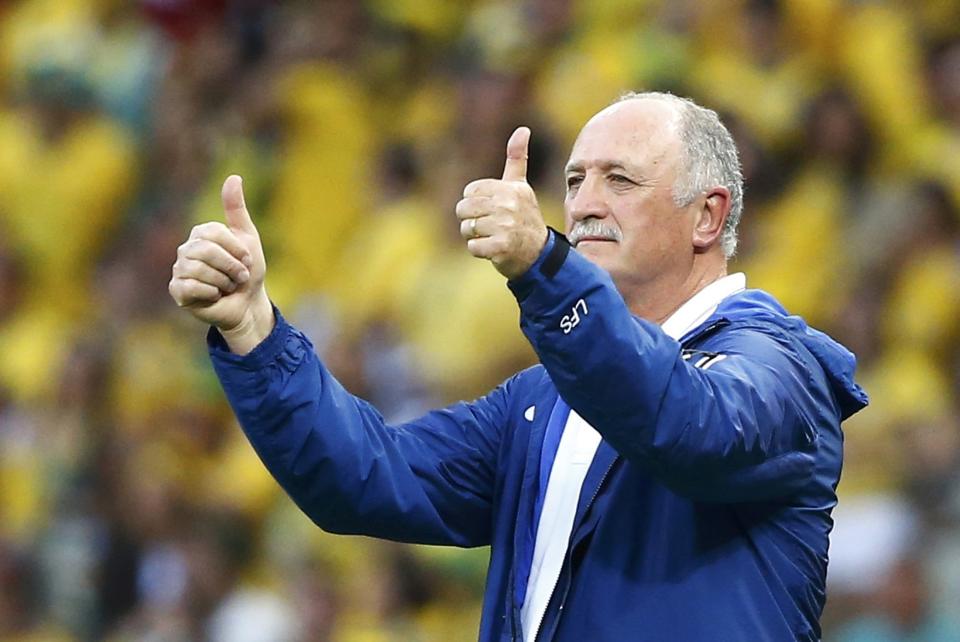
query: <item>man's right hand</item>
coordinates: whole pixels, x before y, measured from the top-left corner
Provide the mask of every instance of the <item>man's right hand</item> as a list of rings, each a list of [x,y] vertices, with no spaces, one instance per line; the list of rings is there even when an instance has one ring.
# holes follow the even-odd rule
[[[260,237],[245,206],[240,176],[232,175],[226,179],[221,191],[226,223],[210,222],[194,226],[188,239],[179,248],[168,289],[176,303],[202,321],[218,328],[232,351],[239,354],[247,354],[269,335],[275,323],[273,309],[265,290],[264,281],[266,266]]]

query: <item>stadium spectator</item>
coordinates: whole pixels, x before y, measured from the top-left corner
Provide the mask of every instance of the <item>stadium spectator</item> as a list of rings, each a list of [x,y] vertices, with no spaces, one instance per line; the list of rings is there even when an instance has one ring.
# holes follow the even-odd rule
[[[278,489],[246,442],[213,376],[195,323],[171,306],[165,292],[171,257],[185,229],[217,212],[223,175],[239,172],[271,260],[271,295],[347,388],[372,401],[395,424],[455,399],[475,397],[535,358],[516,322],[516,304],[497,272],[465,252],[449,216],[467,180],[499,171],[511,122],[532,125],[528,179],[551,226],[562,226],[561,172],[569,146],[585,120],[627,87],[664,88],[719,108],[742,153],[749,218],[731,268],[855,351],[872,405],[846,423],[845,461],[831,545],[823,639],[834,640],[850,621],[874,620],[891,604],[876,589],[899,558],[918,560],[931,615],[960,631],[959,348],[956,330],[960,132],[960,4],[955,0],[698,1],[440,0],[287,0],[9,0],[0,3],[0,550],[16,571],[0,573],[0,637],[20,642],[174,636],[181,626],[204,629],[230,595],[270,593],[296,611],[306,641],[371,642],[405,639],[475,641],[489,551],[399,544],[328,535],[315,528]],[[239,525],[256,544],[233,590],[199,622],[181,619],[186,538],[198,515],[242,514]],[[342,167],[341,140],[365,137],[364,161]],[[364,191],[363,199],[329,192],[345,174]],[[314,233],[334,237],[321,257],[305,243]],[[283,225],[293,201],[309,203],[294,226]],[[767,258],[778,249],[798,258],[779,270]],[[303,278],[303,256],[331,279]],[[863,506],[887,506],[879,522],[864,514]],[[60,122],[67,138],[39,136]],[[337,115],[339,103],[357,117]]]

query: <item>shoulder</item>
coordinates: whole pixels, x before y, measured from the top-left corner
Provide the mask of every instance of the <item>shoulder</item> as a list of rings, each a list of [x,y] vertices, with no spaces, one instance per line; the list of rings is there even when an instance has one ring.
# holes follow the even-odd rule
[[[702,353],[693,364],[704,363],[710,368],[708,373],[749,384],[766,403],[778,398],[780,403],[790,403],[809,425],[822,426],[836,426],[845,414],[841,402],[847,393],[837,378],[817,356],[803,336],[787,324],[760,319],[733,322],[692,347]]]
[[[540,364],[535,364],[518,372],[505,381],[501,386],[510,397],[535,395],[555,390],[552,380],[544,367]]]
[[[821,364],[804,343],[801,337],[787,325],[766,319],[749,319],[728,322],[716,331],[689,346],[684,346],[683,357],[689,363],[698,368],[750,380],[757,384],[762,381],[792,396],[808,396],[814,389],[823,391],[830,390],[829,377]]]
[[[553,403],[558,393],[551,379],[542,365],[537,364],[520,371],[510,377],[502,383],[485,398],[501,407],[502,417],[521,417],[528,413],[531,407],[539,408],[546,402]]]
[[[792,356],[800,358],[807,352],[798,337],[789,328],[775,322],[761,319],[723,321],[715,331],[684,345],[684,357],[700,355],[717,354],[736,355],[763,361],[777,361]]]

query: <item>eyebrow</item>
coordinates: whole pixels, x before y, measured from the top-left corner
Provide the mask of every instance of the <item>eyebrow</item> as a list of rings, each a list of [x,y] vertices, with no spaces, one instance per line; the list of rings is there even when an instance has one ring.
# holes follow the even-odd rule
[[[618,169],[633,174],[640,174],[638,170],[620,161],[609,159],[602,159],[591,163],[603,170]],[[584,172],[584,164],[581,162],[569,162],[564,169],[565,174],[573,172]]]

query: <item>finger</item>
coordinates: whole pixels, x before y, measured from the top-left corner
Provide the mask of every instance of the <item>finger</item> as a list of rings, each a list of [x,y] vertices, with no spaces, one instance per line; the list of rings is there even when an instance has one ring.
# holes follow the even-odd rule
[[[531,130],[526,127],[519,127],[513,133],[507,143],[506,158],[502,179],[506,181],[526,181],[528,150],[529,142],[531,135]]]
[[[472,181],[464,188],[463,195],[464,198],[469,198],[487,196],[487,197],[495,195],[504,190],[504,183],[502,179],[485,178]]]
[[[181,246],[180,257],[186,259],[193,259],[207,264],[213,268],[230,276],[232,280],[238,283],[245,283],[249,278],[249,271],[241,262],[219,245],[206,239],[194,239]]]
[[[467,240],[489,236],[492,233],[488,226],[488,217],[482,217],[480,218],[469,218],[461,221],[460,226],[460,233],[463,238]]]
[[[492,198],[485,196],[477,196],[462,199],[457,205],[455,210],[457,217],[461,220],[483,216],[490,213],[493,209],[494,205]]]
[[[228,293],[235,291],[239,284],[231,279],[229,275],[213,268],[207,264],[197,260],[185,258],[177,261],[174,266],[173,275],[180,278],[189,278],[213,285],[223,292]]]
[[[500,253],[502,245],[498,240],[493,237],[482,237],[480,238],[472,238],[467,241],[467,248],[470,253],[477,258],[492,259]]]
[[[243,193],[241,176],[231,175],[224,182],[221,195],[227,225],[234,231],[241,231],[256,234],[257,230],[246,207]]]
[[[221,292],[216,286],[193,279],[187,279],[175,278],[170,282],[169,289],[170,293],[177,304],[181,307],[187,307],[199,304],[209,304],[218,301],[222,296]]]
[[[208,222],[194,227],[191,231],[190,238],[194,239],[198,238],[212,241],[224,248],[232,255],[249,267],[251,264],[251,259],[250,254],[247,248],[227,226],[218,222]]]

